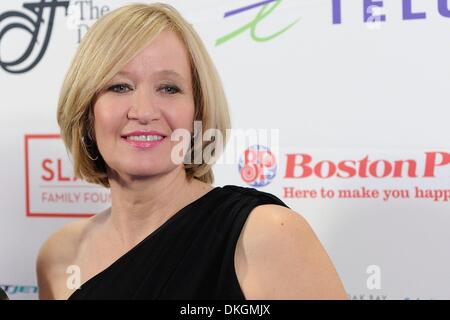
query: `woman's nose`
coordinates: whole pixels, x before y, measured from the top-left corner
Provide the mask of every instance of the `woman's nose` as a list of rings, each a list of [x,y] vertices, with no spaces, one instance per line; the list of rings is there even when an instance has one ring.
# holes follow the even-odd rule
[[[141,123],[145,124],[157,119],[159,119],[161,115],[159,107],[157,105],[156,100],[151,90],[147,89],[135,89],[135,96],[133,100],[133,103],[129,110],[127,118],[137,120]]]

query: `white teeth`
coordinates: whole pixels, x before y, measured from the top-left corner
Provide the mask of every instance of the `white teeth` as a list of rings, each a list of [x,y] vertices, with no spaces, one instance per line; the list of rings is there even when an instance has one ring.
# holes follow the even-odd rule
[[[155,141],[162,140],[163,138],[162,136],[152,135],[143,135],[139,136],[127,136],[128,141],[129,140],[138,141]]]

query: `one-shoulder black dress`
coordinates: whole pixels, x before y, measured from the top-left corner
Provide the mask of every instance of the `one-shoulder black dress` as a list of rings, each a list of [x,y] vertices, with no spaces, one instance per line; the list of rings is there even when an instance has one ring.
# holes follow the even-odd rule
[[[86,282],[70,296],[68,300],[89,299],[220,299],[244,300],[245,297],[241,289],[235,272],[234,263],[235,248],[242,229],[249,214],[256,206],[264,204],[273,204],[289,207],[275,195],[247,187],[227,185],[222,187],[216,187],[181,209],[147,237],[107,268]]]

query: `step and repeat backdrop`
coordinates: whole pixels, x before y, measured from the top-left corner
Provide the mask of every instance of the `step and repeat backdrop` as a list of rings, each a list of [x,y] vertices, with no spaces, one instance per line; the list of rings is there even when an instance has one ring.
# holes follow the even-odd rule
[[[276,195],[308,220],[331,257],[351,299],[450,299],[450,135],[448,98],[450,91],[450,0],[197,0],[187,1],[164,1],[176,7],[200,34],[220,73],[229,102],[233,128],[237,129],[236,139],[232,137],[220,162],[214,168],[217,186],[232,184],[256,188]],[[56,118],[57,99],[66,70],[82,38],[97,19],[130,1],[84,0],[8,0],[0,2],[0,262],[0,285],[12,299],[37,299],[35,263],[38,250],[47,237],[64,224],[79,219],[84,219],[110,206],[109,190],[77,180],[73,175],[72,165],[60,138]],[[239,137],[252,134],[263,133],[255,139],[239,141]]]

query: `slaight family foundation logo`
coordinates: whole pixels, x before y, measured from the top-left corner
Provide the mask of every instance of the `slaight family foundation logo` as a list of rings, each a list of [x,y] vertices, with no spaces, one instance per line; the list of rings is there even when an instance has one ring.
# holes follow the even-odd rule
[[[111,199],[109,190],[99,186],[88,183],[75,177],[73,173],[73,166],[69,158],[59,135],[55,134],[39,135],[26,135],[24,139],[25,145],[25,177],[26,213],[27,217],[89,217],[96,213],[100,212],[110,206]]]

